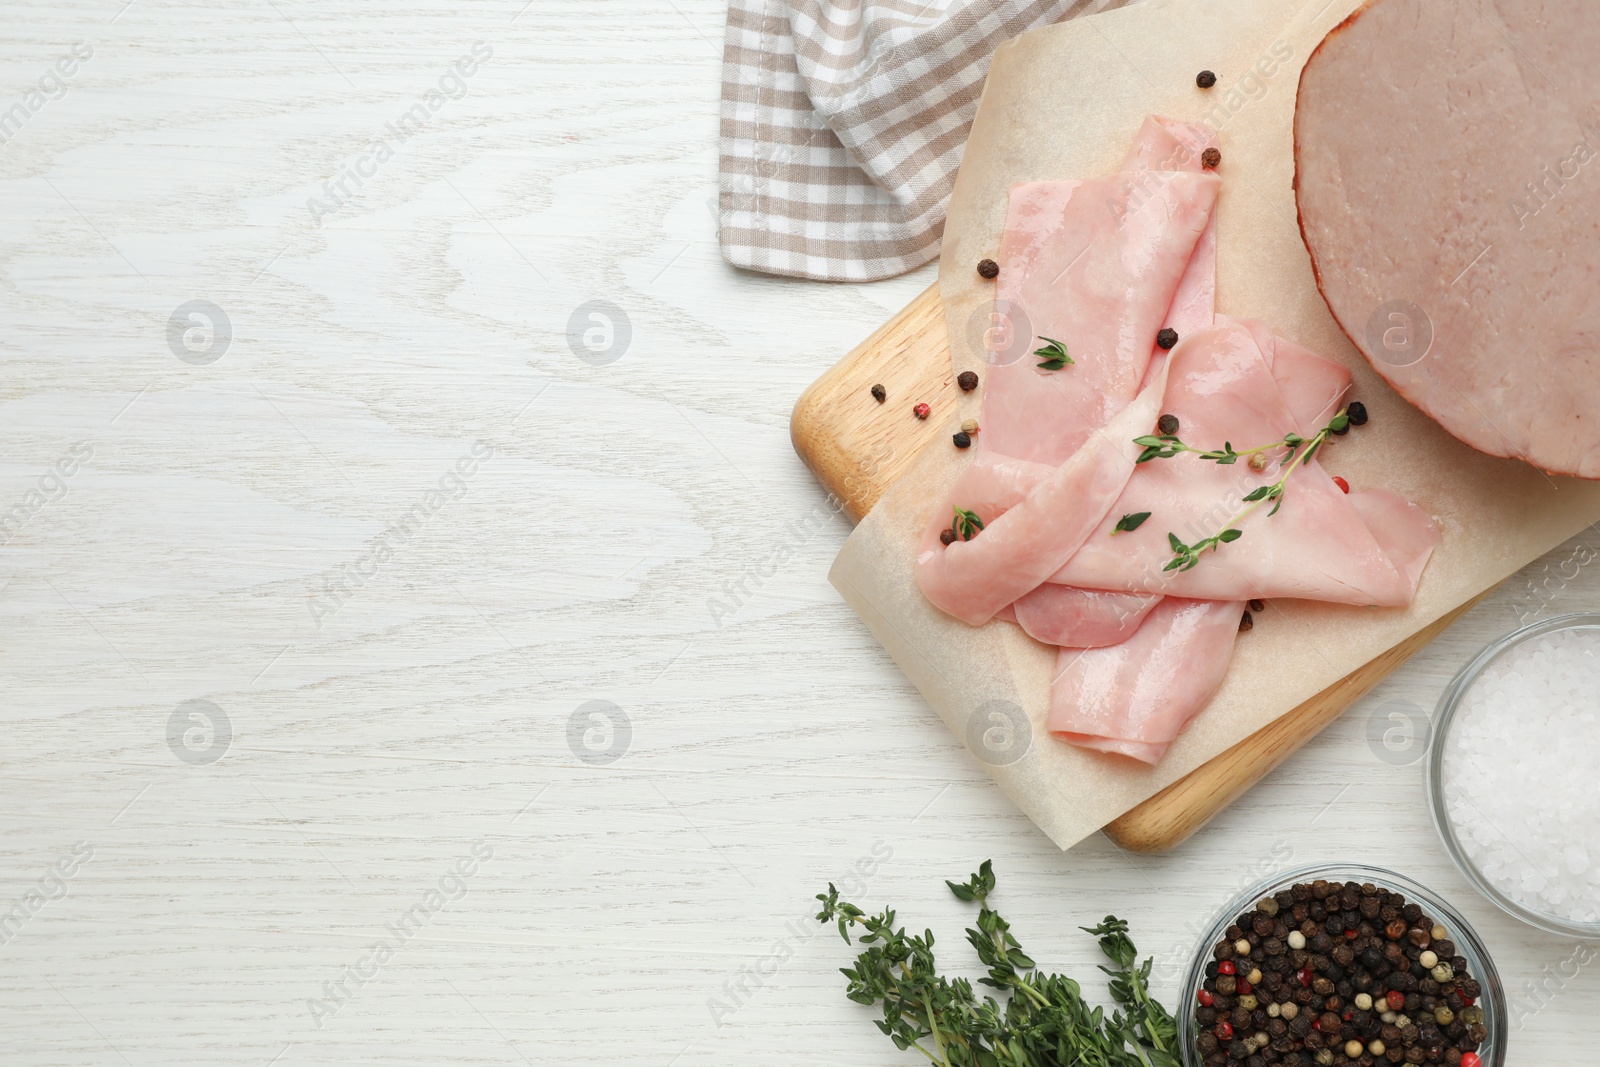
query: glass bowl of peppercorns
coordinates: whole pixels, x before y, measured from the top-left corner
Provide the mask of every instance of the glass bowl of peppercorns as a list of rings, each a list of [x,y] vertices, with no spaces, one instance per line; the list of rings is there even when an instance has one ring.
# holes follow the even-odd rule
[[[1178,1022],[1185,1067],[1383,1067],[1403,1064],[1454,1067],[1503,1067],[1507,1026],[1505,1000],[1499,976],[1479,937],[1459,914],[1428,888],[1384,868],[1353,864],[1304,867],[1259,882],[1232,900],[1206,932],[1185,979]]]

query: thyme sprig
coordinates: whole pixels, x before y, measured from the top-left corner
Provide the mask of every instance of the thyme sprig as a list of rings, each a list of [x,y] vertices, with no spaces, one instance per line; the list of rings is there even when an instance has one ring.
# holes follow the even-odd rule
[[[990,861],[985,861],[966,883],[945,883],[958,899],[980,904],[976,927],[966,929],[967,939],[988,971],[978,982],[1008,995],[1004,1004],[989,995],[977,996],[970,981],[938,975],[931,929],[918,936],[898,926],[892,908],[873,916],[840,898],[835,885],[816,897],[823,904],[817,920],[837,923],[841,937],[849,944],[853,928],[862,947],[853,967],[842,969],[851,1001],[881,1008],[882,1019],[875,1024],[900,1050],[914,1049],[937,1067],[1179,1067],[1177,1028],[1172,1016],[1148,994],[1153,959],[1138,965],[1126,923],[1112,916],[1086,931],[1096,937],[1111,966],[1101,966],[1117,1008],[1109,1015],[1084,1001],[1078,983],[1064,976],[1040,974],[1001,916],[987,904],[996,882]]]
[[[1245,495],[1242,501],[1246,506],[1227,522],[1220,531],[1188,546],[1173,533],[1167,534],[1174,557],[1163,567],[1163,571],[1186,571],[1197,565],[1203,553],[1239,539],[1243,534],[1237,525],[1268,500],[1274,503],[1268,517],[1275,515],[1282,505],[1287,484],[1294,471],[1312,458],[1330,434],[1341,432],[1349,425],[1347,410],[1342,410],[1309,440],[1290,433],[1279,445],[1266,447],[1287,447],[1286,461],[1276,482],[1260,486]]]
[[[1223,465],[1233,465],[1240,459],[1282,448],[1287,448],[1286,459],[1292,457],[1296,449],[1306,441],[1300,435],[1290,432],[1283,440],[1241,451],[1234,450],[1230,442],[1225,442],[1222,450],[1208,450],[1196,448],[1187,444],[1174,435],[1146,435],[1134,439],[1133,443],[1144,446],[1144,452],[1136,459],[1136,463],[1143,463],[1149,460],[1161,458],[1170,458],[1186,453]]]
[[[1039,339],[1047,343],[1044,347],[1034,350],[1033,355],[1045,357],[1036,367],[1050,371],[1061,370],[1067,364],[1075,363],[1062,342],[1040,335]]]
[[[951,528],[962,541],[970,541],[977,533],[985,528],[985,524],[974,511],[954,507],[955,517],[952,522]]]

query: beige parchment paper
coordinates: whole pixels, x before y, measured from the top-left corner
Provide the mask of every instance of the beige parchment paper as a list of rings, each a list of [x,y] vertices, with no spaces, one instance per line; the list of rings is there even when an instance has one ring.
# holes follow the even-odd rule
[[[1219,205],[1218,311],[1265,320],[1278,334],[1348,365],[1373,421],[1323,452],[1324,466],[1360,486],[1387,486],[1418,502],[1438,521],[1444,538],[1409,609],[1364,609],[1297,601],[1275,601],[1239,645],[1218,695],[1154,768],[1072,748],[1043,730],[1055,654],[1006,621],[973,629],[928,605],[912,578],[913,545],[967,456],[950,448],[931,448],[860,523],[834,564],[829,577],[937,712],[1020,808],[1062,849],[1071,845],[1600,518],[1600,484],[1553,478],[1517,461],[1486,457],[1459,443],[1389,389],[1342,334],[1319,297],[1297,226],[1293,190],[1292,121],[1299,72],[1316,44],[1357,6],[1354,0],[1145,0],[1135,6],[1032,31],[998,49],[951,201],[941,260],[940,285],[956,365],[984,371],[981,349],[993,289],[978,278],[973,265],[998,247],[1010,185],[1023,181],[1096,176],[1116,169],[1143,117],[1151,113],[1208,122],[1219,131],[1224,185]],[[951,426],[980,412],[977,392],[945,416]],[[1216,70],[1219,83],[1208,92],[1194,86],[1199,69]]]

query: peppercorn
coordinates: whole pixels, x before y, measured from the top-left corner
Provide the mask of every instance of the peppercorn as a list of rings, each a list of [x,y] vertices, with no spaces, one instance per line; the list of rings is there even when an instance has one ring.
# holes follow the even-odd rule
[[[885,387],[881,384],[874,384],[870,390],[872,397],[880,404],[885,402],[886,398],[886,392]]]
[[[1246,610],[1242,614],[1239,625],[1239,633],[1247,632],[1253,629],[1253,617],[1250,611]]]
[[[1169,413],[1160,416],[1157,423],[1158,433],[1168,436],[1176,435],[1180,427],[1180,423],[1176,416]]]
[[[1169,327],[1160,330],[1157,335],[1156,343],[1158,347],[1164,350],[1169,350],[1177,344],[1179,339],[1178,333],[1173,329]]]
[[[1388,940],[1392,942],[1397,941],[1404,937],[1407,932],[1407,926],[1405,922],[1401,920],[1396,920],[1389,923],[1385,926],[1385,935]]]
[[[945,527],[940,534],[940,540],[942,544],[947,546],[953,543],[957,540],[957,535],[954,530]]]
[[[979,426],[976,420],[971,418],[963,420],[961,424],[961,429],[970,435],[979,432]]]
[[[1202,89],[1207,89],[1211,88],[1216,84],[1217,76],[1213,71],[1207,69],[1199,72],[1196,77],[1196,85]]]
[[[1369,415],[1368,410],[1362,402],[1356,401],[1349,404],[1346,412],[1349,423],[1354,426],[1362,426],[1368,423]],[[1443,930],[1443,926],[1436,929]],[[1434,935],[1438,937],[1444,935]]]
[[[929,416],[931,409],[929,405],[925,403],[919,403],[914,406],[913,411],[916,418],[920,420],[924,420]]]
[[[968,370],[960,373],[957,377],[957,385],[965,392],[969,392],[973,390],[977,387],[979,380],[978,376],[974,371]]]
[[[999,273],[999,265],[993,259],[985,258],[979,261],[977,265],[977,271],[980,276],[985,279],[991,280],[997,277]]]
[[[965,449],[969,448],[972,442],[969,434],[964,431],[958,431],[952,435],[952,441],[956,448],[961,449]]]
[[[1414,928],[1408,932],[1408,939],[1411,943],[1419,948],[1425,949],[1431,944],[1431,936],[1428,930],[1423,928]]]
[[[1208,147],[1202,154],[1202,165],[1208,169],[1214,169],[1221,163],[1221,154],[1219,149],[1215,147]]]

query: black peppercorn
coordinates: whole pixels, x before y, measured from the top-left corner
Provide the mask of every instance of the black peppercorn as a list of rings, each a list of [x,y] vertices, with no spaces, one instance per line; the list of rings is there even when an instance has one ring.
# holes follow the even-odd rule
[[[958,386],[965,392],[969,392],[973,390],[977,387],[979,381],[978,376],[975,372],[968,370],[958,375],[957,380]]]
[[[953,543],[957,540],[957,535],[954,530],[947,528],[941,531],[940,538],[941,543],[947,546]]]
[[[980,260],[977,266],[977,271],[979,275],[985,279],[993,279],[997,277],[999,272],[999,266],[993,259],[985,258]]]
[[[1196,84],[1199,88],[1208,89],[1212,87],[1216,84],[1217,78],[1216,74],[1210,70],[1201,70],[1196,77]]]
[[[1212,169],[1216,168],[1221,162],[1221,155],[1220,150],[1215,147],[1208,147],[1202,154],[1202,164],[1205,168]]]
[[[1247,610],[1242,613],[1239,625],[1239,632],[1249,632],[1253,627],[1253,615]]]
[[[1363,426],[1368,422],[1369,416],[1365,406],[1362,402],[1356,401],[1349,404],[1346,412],[1350,424],[1354,426]]]
[[[1250,611],[1258,613],[1265,609],[1265,602],[1260,599],[1253,598],[1249,600],[1247,605]]]
[[[1160,330],[1157,336],[1156,343],[1158,347],[1164,350],[1169,350],[1175,346],[1179,340],[1179,336],[1176,331],[1169,327]]]
[[[880,404],[885,402],[886,398],[886,392],[885,387],[881,384],[874,384],[870,390],[872,397]]]
[[[1158,433],[1168,436],[1176,435],[1180,427],[1180,423],[1176,416],[1169,413],[1160,416],[1157,425]]]
[[[971,443],[971,438],[969,434],[963,431],[958,431],[952,435],[952,441],[956,448],[961,449],[966,449],[970,447]]]

